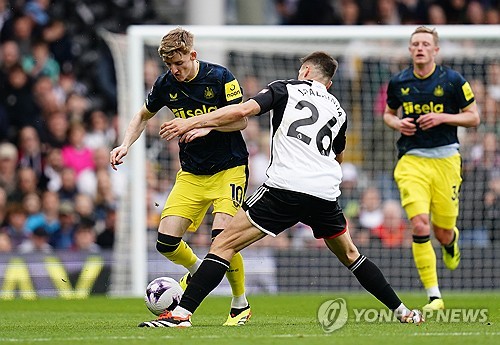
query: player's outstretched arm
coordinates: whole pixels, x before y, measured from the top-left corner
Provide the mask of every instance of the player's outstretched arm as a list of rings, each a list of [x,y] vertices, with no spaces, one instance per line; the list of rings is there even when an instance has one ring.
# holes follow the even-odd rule
[[[110,161],[111,167],[115,170],[117,170],[117,166],[123,163],[123,159],[127,154],[130,147],[139,137],[145,128],[148,120],[154,115],[154,113],[150,113],[144,105],[135,115],[130,122],[126,130],[122,144],[119,146],[114,148],[110,153]]]
[[[255,100],[251,99],[241,104],[229,105],[218,109],[210,113],[192,117],[187,119],[183,119],[177,118],[162,124],[160,130],[159,134],[161,138],[169,140],[182,135],[195,128],[213,128],[218,130],[232,123],[237,123],[242,119],[249,116],[256,115],[260,112],[260,106]]]

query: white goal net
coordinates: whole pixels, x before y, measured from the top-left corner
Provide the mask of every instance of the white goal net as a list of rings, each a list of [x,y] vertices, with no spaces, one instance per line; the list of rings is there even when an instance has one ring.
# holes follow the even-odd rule
[[[391,283],[398,288],[421,288],[411,256],[409,229],[403,232],[407,235],[379,236],[370,228],[383,217],[405,219],[398,206],[399,195],[392,177],[396,156],[397,133],[385,127],[381,116],[385,105],[385,87],[390,77],[409,64],[408,41],[414,26],[334,26],[324,27],[226,26],[216,27],[194,26],[186,28],[195,33],[195,46],[199,58],[227,66],[239,80],[246,96],[252,96],[271,80],[296,78],[301,58],[314,50],[323,50],[337,58],[340,64],[331,91],[340,101],[350,117],[345,163],[345,179],[341,201],[350,222],[354,239],[362,251],[379,264]],[[494,266],[500,242],[498,218],[498,199],[500,191],[498,140],[500,105],[500,30],[498,26],[437,26],[440,40],[439,62],[459,70],[471,84],[481,112],[482,124],[478,129],[460,130],[464,182],[462,187],[459,226],[462,230],[463,257],[461,267],[452,273],[445,271],[440,262],[439,273],[444,288],[475,289],[499,289],[500,269]],[[171,115],[164,110],[151,120],[145,134],[134,145],[121,169],[128,181],[120,205],[115,258],[112,270],[112,292],[116,295],[142,295],[147,282],[160,274],[179,278],[185,272],[155,252],[156,229],[162,207],[179,167],[176,143],[166,143],[158,139],[159,125]],[[358,286],[347,270],[316,241],[306,227],[298,225],[282,236],[247,249],[244,253],[249,290],[257,292],[303,291],[337,289],[350,289]],[[174,27],[167,26],[131,26],[125,36],[102,33],[115,58],[118,82],[120,127],[119,131],[122,136],[131,117],[142,105],[152,81],[164,68],[156,51],[162,36]],[[244,133],[251,156],[249,193],[262,182],[268,156],[268,116],[252,120]],[[202,258],[205,254],[209,243],[210,216],[195,235],[185,237]]]

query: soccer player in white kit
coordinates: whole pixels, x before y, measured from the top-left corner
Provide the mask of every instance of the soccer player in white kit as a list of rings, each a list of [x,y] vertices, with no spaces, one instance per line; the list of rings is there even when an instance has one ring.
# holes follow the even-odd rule
[[[243,117],[265,114],[271,110],[271,158],[267,173],[268,179],[248,198],[228,226],[215,239],[202,264],[193,276],[178,306],[172,311],[167,311],[155,320],[140,323],[139,327],[191,327],[191,316],[203,300],[222,280],[233,255],[266,235],[275,236],[299,222],[310,226],[315,237],[323,239],[326,245],[356,277],[363,287],[393,311],[402,323],[423,322],[420,311],[409,309],[403,304],[378,267],[366,257],[361,255],[351,239],[344,215],[336,199],[341,193],[339,187],[342,177],[341,166],[346,140],[347,117],[338,100],[327,91],[338,66],[337,61],[324,52],[315,52],[303,58],[297,80],[281,80],[272,82],[258,94],[244,103],[223,107],[211,113],[185,119],[176,119],[162,124],[160,136],[168,140],[180,136],[180,140],[188,142],[204,134],[195,129],[214,128]]]

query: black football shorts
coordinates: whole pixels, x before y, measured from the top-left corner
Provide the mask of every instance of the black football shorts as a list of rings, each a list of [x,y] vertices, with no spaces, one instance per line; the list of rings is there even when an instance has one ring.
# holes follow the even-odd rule
[[[347,223],[341,208],[337,201],[330,201],[302,193],[269,187],[265,185],[263,185],[244,201],[242,208],[246,213],[251,223],[265,233],[270,235],[275,236],[287,229],[300,222],[311,227],[315,238],[334,238],[344,233],[347,229]]]

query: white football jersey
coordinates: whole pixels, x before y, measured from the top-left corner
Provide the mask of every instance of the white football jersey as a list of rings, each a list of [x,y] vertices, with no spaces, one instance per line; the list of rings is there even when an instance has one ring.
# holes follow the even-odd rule
[[[345,136],[347,125],[347,117],[338,100],[326,90],[326,86],[316,81],[304,80],[274,81],[253,98],[261,107],[261,114],[271,111],[271,158],[267,172],[268,180],[264,183],[268,186],[308,194],[327,200],[334,201],[340,194],[339,186],[342,176],[340,164],[335,160],[336,154],[342,152],[345,148]]]

